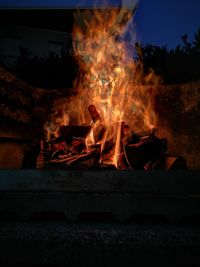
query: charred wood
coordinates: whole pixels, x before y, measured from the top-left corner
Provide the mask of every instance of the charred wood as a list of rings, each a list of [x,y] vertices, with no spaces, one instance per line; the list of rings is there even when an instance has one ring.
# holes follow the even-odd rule
[[[150,137],[149,141],[148,138],[141,141],[135,144],[130,144],[124,145],[124,150],[126,159],[129,166],[133,169],[144,169],[144,167],[149,161],[157,159],[163,155],[166,152],[167,148],[167,140],[165,139],[160,139],[156,137]]]
[[[100,115],[99,115],[98,111],[97,111],[95,106],[93,105],[89,105],[88,108],[88,110],[94,123],[98,121],[101,121]]]
[[[86,137],[89,133],[91,129],[91,126],[61,126],[59,132],[61,137],[62,137],[67,140],[71,141],[73,137]]]
[[[57,167],[66,168],[75,166],[81,163],[93,158],[95,159],[94,162],[96,162],[97,157],[98,159],[98,154],[99,154],[97,150],[95,149],[93,149],[88,152],[88,153],[76,155],[74,156],[61,159],[58,159],[50,160],[47,166],[48,167]]]

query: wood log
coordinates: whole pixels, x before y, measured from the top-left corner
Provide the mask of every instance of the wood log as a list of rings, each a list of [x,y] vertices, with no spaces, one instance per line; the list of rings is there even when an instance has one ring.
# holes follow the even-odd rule
[[[160,139],[155,137],[151,137],[149,140],[141,141],[135,144],[128,145],[124,145],[124,150],[126,159],[129,166],[133,169],[144,169],[145,163],[146,165],[149,161],[157,159],[163,155],[167,149],[167,140],[165,139]]]
[[[86,137],[89,133],[91,129],[91,126],[82,126],[76,125],[78,126],[61,126],[59,132],[61,137],[62,137],[67,140],[71,140],[74,137]]]
[[[48,165],[46,166],[49,168],[67,168],[75,166],[92,158],[94,158],[98,157],[98,153],[97,149],[91,149],[88,153],[76,155],[74,156],[62,159],[58,159],[50,160]]]
[[[78,157],[74,159],[67,162],[67,166],[70,167],[74,166],[80,163],[95,157],[97,156],[97,150],[95,149],[91,149],[90,151],[85,154],[79,155],[76,156]]]
[[[93,105],[89,105],[88,108],[88,110],[94,123],[98,121],[101,121],[100,115],[99,115],[98,111],[97,111],[95,106]]]
[[[69,156],[69,155],[64,156],[64,154],[62,158],[54,158],[54,157],[48,162],[54,163],[52,162],[58,163],[56,162],[62,163],[66,163],[71,161],[77,158],[78,155]]]

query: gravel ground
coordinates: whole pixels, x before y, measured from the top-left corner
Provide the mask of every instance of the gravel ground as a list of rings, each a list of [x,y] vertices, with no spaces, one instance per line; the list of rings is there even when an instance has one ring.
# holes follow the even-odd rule
[[[126,266],[135,266],[139,263],[153,263],[159,262],[163,266],[200,266],[200,225],[178,225],[178,226],[166,224],[143,224],[88,223],[80,223],[72,224],[61,221],[54,221],[50,222],[46,221],[41,222],[37,221],[25,222],[11,222],[5,221],[0,223],[0,266],[15,265],[17,264],[29,266],[40,264],[44,265],[51,264],[58,266]]]

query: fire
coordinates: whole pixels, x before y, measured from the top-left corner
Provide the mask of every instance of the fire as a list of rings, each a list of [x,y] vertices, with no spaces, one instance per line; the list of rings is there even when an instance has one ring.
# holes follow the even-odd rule
[[[79,64],[80,72],[74,84],[76,88],[77,94],[73,98],[62,103],[63,114],[62,115],[66,123],[70,123],[71,115],[77,125],[86,125],[91,124],[93,127],[86,139],[86,146],[88,151],[93,144],[99,144],[103,153],[107,142],[113,142],[113,149],[111,149],[109,156],[115,166],[118,167],[118,161],[122,148],[123,125],[127,125],[138,134],[143,134],[150,133],[155,126],[155,117],[152,106],[150,94],[145,91],[145,87],[137,85],[136,72],[138,64],[133,60],[134,52],[134,43],[135,33],[130,31],[133,27],[132,18],[132,13],[126,9],[102,10],[88,10],[76,12],[73,33],[73,46],[75,57]],[[129,35],[129,41],[126,40]]]
[[[80,12],[75,15],[75,24],[73,32],[74,40],[74,48],[75,54],[81,64],[82,70],[85,74],[78,85],[81,91],[80,95],[84,98],[84,103],[87,98],[86,103],[94,105],[100,114],[101,122],[104,125],[105,129],[101,142],[101,150],[103,151],[106,141],[113,140],[115,144],[112,159],[117,168],[118,158],[121,151],[121,147],[122,121],[127,124],[138,133],[150,131],[154,126],[155,120],[151,104],[150,98],[141,87],[135,85],[134,74],[136,70],[136,64],[133,59],[133,54],[130,58],[130,51],[125,38],[132,15],[129,10],[97,10]],[[87,139],[87,143],[95,143],[94,134],[98,129],[97,124],[101,123],[95,122],[92,131]],[[85,113],[86,108],[82,106],[80,113]],[[123,13],[123,17],[119,19],[120,12]]]

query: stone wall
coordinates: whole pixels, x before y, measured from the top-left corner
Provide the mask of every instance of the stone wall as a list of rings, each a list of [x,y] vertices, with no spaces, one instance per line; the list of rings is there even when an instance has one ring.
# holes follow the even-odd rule
[[[156,112],[157,118],[158,136],[167,138],[169,145],[169,153],[175,155],[184,157],[187,161],[188,169],[199,170],[200,168],[200,100],[200,83],[187,83],[189,84],[177,85],[163,85],[159,86],[155,89],[154,100],[154,108]]]
[[[52,104],[56,97],[67,96],[71,90],[63,89],[56,89],[48,90],[32,87],[4,69],[0,67],[0,168],[4,168],[17,169],[21,168],[22,162],[27,149],[31,143],[38,142],[42,133],[43,125],[46,120],[51,108]]]

